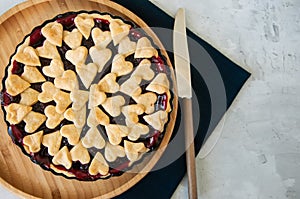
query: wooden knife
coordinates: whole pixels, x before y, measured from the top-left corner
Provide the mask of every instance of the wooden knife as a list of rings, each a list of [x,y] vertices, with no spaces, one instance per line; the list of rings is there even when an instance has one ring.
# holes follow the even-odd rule
[[[178,97],[182,99],[182,109],[184,121],[185,140],[186,150],[186,164],[187,168],[188,182],[189,198],[193,199],[197,198],[196,169],[195,162],[194,135],[193,130],[192,98],[192,88],[191,84],[190,63],[186,32],[185,11],[183,8],[180,8],[176,14],[175,19],[173,37],[174,56],[175,62],[175,69],[177,85],[178,93]]]

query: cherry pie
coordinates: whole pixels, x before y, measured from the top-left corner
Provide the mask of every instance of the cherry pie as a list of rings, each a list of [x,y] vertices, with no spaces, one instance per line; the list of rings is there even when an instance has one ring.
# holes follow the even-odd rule
[[[60,15],[38,27],[19,45],[12,57],[3,81],[2,102],[9,133],[13,141],[36,163],[48,170],[81,180],[91,180],[102,179],[121,174],[142,158],[147,152],[157,149],[164,135],[164,130],[169,118],[172,97],[171,88],[170,69],[160,51],[156,49],[150,37],[141,30],[137,30],[134,24],[112,16],[95,12],[73,12]]]

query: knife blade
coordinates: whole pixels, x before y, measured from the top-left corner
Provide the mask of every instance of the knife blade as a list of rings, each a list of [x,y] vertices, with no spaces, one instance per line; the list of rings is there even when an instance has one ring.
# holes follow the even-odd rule
[[[175,70],[177,86],[178,93],[178,97],[182,99],[182,107],[185,136],[186,157],[186,161],[188,180],[188,190],[190,199],[196,199],[197,197],[196,169],[195,160],[194,137],[193,127],[192,104],[192,90],[190,68],[190,61],[188,47],[186,32],[185,10],[181,7],[177,12],[175,17],[173,37],[173,46],[174,54]]]
[[[190,61],[187,41],[186,30],[185,12],[182,8],[178,10],[178,11],[175,18],[174,26],[173,43],[174,47],[175,71],[177,82],[180,82],[180,84],[177,84],[178,92],[179,97],[184,98],[192,98],[191,80],[190,69]]]

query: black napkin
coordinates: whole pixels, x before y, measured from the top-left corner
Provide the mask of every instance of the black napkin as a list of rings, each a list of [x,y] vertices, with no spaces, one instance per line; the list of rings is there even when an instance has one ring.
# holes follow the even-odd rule
[[[192,84],[194,92],[193,97],[193,101],[195,137],[195,150],[197,154],[204,142],[211,133],[235,98],[239,91],[250,75],[249,73],[238,66],[210,45],[195,35],[192,31],[187,30],[187,34],[190,39],[188,40],[191,64]],[[184,133],[180,125],[181,115],[180,106],[179,106],[176,124],[175,126],[173,139],[163,155],[152,172],[148,174],[136,185],[116,198],[121,199],[132,199],[136,198],[151,199],[155,198],[160,199],[170,198],[179,184],[186,172],[185,158],[185,154],[178,155],[180,151],[184,151]],[[133,12],[143,20],[151,27],[161,27],[169,29],[173,29],[174,19],[147,0],[140,0],[136,1],[130,0],[113,0],[117,3],[122,5]],[[162,42],[166,49],[172,49],[172,35],[171,31],[158,31],[154,30]],[[174,156],[178,158],[166,167],[160,168],[164,163]],[[173,60],[173,54],[168,52],[171,60]]]

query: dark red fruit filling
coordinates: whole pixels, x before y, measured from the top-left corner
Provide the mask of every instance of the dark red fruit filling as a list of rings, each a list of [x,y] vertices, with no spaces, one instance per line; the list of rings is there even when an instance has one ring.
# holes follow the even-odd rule
[[[51,105],[49,103],[47,104],[39,102],[38,102],[32,106],[32,110],[35,112],[38,112],[43,114],[44,113],[44,109],[49,105]]]
[[[134,55],[133,54],[128,56],[124,59],[127,61],[131,62],[133,65],[133,67],[137,67],[143,59],[141,58],[134,58]]]
[[[75,27],[75,25],[74,20],[77,15],[78,14],[70,14],[72,15],[63,16],[59,16],[56,20],[57,22],[62,24],[65,30],[69,30],[69,31]]]
[[[61,147],[68,146],[66,147],[70,150],[73,146],[70,144],[69,143],[67,138],[65,137],[63,137],[61,143]]]
[[[144,36],[141,32],[136,29],[134,29],[133,27],[130,29],[129,36],[132,41],[136,41],[140,39],[140,38]]]
[[[155,134],[150,137],[146,139],[145,146],[150,149],[155,149],[153,148],[157,147],[160,142],[158,141],[161,139],[162,135],[163,134],[159,131],[155,130],[154,133]]]
[[[49,66],[52,60],[50,59],[40,57],[40,62],[42,67],[45,66]]]
[[[13,63],[12,71],[11,69],[12,74],[15,74],[20,76],[24,71],[24,64],[20,63],[15,60]]]
[[[95,25],[95,27],[97,27],[101,29],[103,31],[108,31],[110,30],[109,27],[110,22],[108,20],[99,18],[95,18],[97,19],[94,19]]]
[[[12,103],[17,103],[19,102],[21,98],[20,95],[14,96],[10,96],[12,95],[8,94],[6,90],[3,90],[0,95],[1,105],[3,106],[7,106]]]
[[[20,129],[15,125],[11,125],[8,130],[10,135],[12,138],[14,143],[22,143],[24,135]]]
[[[64,57],[65,53],[69,50],[72,49],[64,42],[63,42],[61,47],[57,47],[59,53],[61,57]],[[75,66],[68,60],[66,59],[62,59],[63,64],[64,66],[64,70],[73,70],[73,71],[75,70]]]
[[[162,94],[161,94],[157,96],[157,102],[155,104],[155,110],[166,110],[168,101],[168,97],[166,93]]]
[[[122,173],[122,171],[123,173],[125,169],[128,168],[129,164],[129,161],[125,162],[117,167],[115,168],[110,168],[109,173],[111,173],[113,175],[118,175]]]
[[[74,161],[72,165],[76,165],[75,167],[73,166],[71,167],[73,168],[67,169],[64,167],[59,165],[55,165],[55,166],[58,170],[65,171],[66,171],[73,174],[77,178],[83,180],[90,180],[97,179],[102,176],[93,176],[88,173],[88,169],[83,167],[81,163],[75,162],[74,164]],[[81,166],[76,166],[79,165]]]
[[[43,36],[41,32],[41,28],[37,28],[31,33],[30,37],[30,41],[29,45],[35,48],[43,45],[44,40],[45,42],[45,37]]]
[[[3,106],[7,106],[12,103],[13,98],[11,97],[13,96],[9,95],[6,91],[3,91],[1,94],[1,105]]]
[[[104,177],[99,174],[93,176],[88,173],[89,164],[82,164],[78,161],[73,163],[72,166],[69,170],[62,166],[55,166],[58,170],[67,171],[75,175],[77,179],[84,180],[95,180]],[[41,150],[37,153],[30,153],[31,160],[45,168],[49,169],[53,157],[49,155],[47,147],[41,145]],[[27,134],[24,130],[25,123],[21,122],[20,124],[9,126],[9,133],[15,143],[23,148],[23,139]],[[145,146],[151,150],[155,150],[159,145],[164,134],[151,128],[150,137],[142,138],[140,141],[144,142]],[[109,172],[110,176],[121,175],[129,166],[129,160],[126,158],[119,158],[113,163],[111,163]],[[77,14],[72,14],[57,16],[56,21],[62,24],[65,30],[71,31],[76,27],[74,21]],[[39,27],[34,30],[30,36],[30,46],[35,48],[43,45],[45,39],[41,33],[41,28]],[[155,73],[167,72],[164,59],[160,56],[156,57],[152,57],[150,60]],[[4,107],[12,103],[18,103],[20,100],[20,95],[14,97],[8,94],[5,89],[1,93],[1,102]],[[155,104],[155,111],[167,109],[168,98],[167,94],[157,95],[157,101]],[[95,27],[99,27],[103,31],[109,30],[109,21],[104,19],[96,18],[98,19],[94,19]],[[51,133],[61,128],[61,126],[72,123],[64,119],[56,129],[49,129],[45,126],[45,122],[37,131],[43,130],[45,134]],[[49,105],[55,105],[54,101],[47,103],[43,103],[39,102],[33,105],[33,111],[43,113],[45,108]],[[24,70],[24,65],[14,60],[12,71],[13,74],[21,75]],[[139,31],[131,27],[129,36],[132,41],[136,41],[145,35]],[[62,58],[70,48],[63,42],[62,46],[57,48]],[[71,70],[75,71],[75,66],[65,59],[62,59],[65,70]],[[142,59],[137,59],[132,55],[129,56],[125,59],[133,63],[134,67],[138,66]],[[90,37],[89,39],[83,39],[82,44],[88,48],[95,45]],[[122,115],[116,118],[110,118],[111,121],[119,124],[124,123],[125,125],[125,119]],[[50,65],[51,59],[41,58],[40,59],[42,67]],[[74,147],[69,144],[67,138],[62,139],[61,147],[66,146],[70,149]],[[41,87],[42,83],[38,83],[34,84],[31,84],[31,88],[41,92]],[[112,57],[118,52],[116,47],[112,43],[108,45],[112,50],[113,53]],[[111,64],[103,71],[100,78],[110,72]],[[135,103],[134,100],[127,96],[123,96],[128,98],[128,103]],[[142,123],[146,124],[146,122],[141,119]],[[103,134],[104,136],[106,132],[102,129]],[[53,81],[53,79],[46,79],[49,81]],[[145,85],[149,84],[145,81]]]
[[[91,36],[87,39],[83,38],[82,45],[83,45],[87,48],[89,49],[94,46],[95,46],[94,42]]]
[[[50,166],[52,158],[49,154],[48,151],[48,149],[42,145],[41,146],[41,150],[37,153],[32,153],[30,154],[31,158],[32,161],[48,169],[50,168]]]
[[[161,72],[165,73],[167,72],[166,70],[165,61],[161,58],[163,57],[157,56],[159,57],[152,57],[151,60],[152,63],[156,64],[156,68],[157,72]]]

